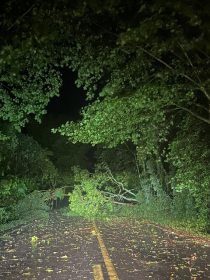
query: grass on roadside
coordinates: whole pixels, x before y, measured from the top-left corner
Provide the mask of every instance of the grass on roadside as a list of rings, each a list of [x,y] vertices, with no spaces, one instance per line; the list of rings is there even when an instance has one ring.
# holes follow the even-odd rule
[[[141,207],[140,205],[135,205],[131,206],[124,205],[126,206],[115,206],[115,212],[114,216],[116,217],[123,218],[128,218],[132,219],[143,220],[169,228],[176,230],[180,230],[189,233],[201,236],[209,237],[210,239],[210,235],[206,233],[201,222],[198,219],[194,218],[188,219],[174,216],[170,211],[162,210],[155,208],[151,211],[150,207],[146,208],[145,205]]]

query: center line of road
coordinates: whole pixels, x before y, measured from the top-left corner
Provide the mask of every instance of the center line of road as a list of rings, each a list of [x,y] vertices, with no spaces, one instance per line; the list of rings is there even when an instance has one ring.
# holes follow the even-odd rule
[[[96,237],[97,237],[98,241],[102,254],[107,271],[109,276],[110,280],[119,280],[119,278],[116,271],[111,259],[109,255],[103,240],[99,231],[97,227],[95,222],[93,223],[94,231],[93,229],[92,233],[95,233]],[[98,279],[100,279],[99,277]]]
[[[100,263],[99,265],[94,265],[93,267],[94,279],[97,280],[104,280],[104,279],[103,275],[102,270]]]

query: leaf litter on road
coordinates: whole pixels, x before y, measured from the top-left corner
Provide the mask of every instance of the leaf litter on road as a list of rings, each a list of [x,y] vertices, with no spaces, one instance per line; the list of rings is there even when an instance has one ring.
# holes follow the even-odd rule
[[[7,233],[7,238],[0,238],[0,279],[8,280],[17,279],[49,279],[70,279],[74,280],[79,279],[94,279],[93,268],[101,266],[104,275],[104,279],[109,279],[106,270],[103,258],[97,242],[97,234],[91,222],[78,217],[64,217],[58,212],[54,211],[50,217],[49,221],[41,224],[37,221],[22,230],[20,228],[17,232]],[[181,236],[172,231],[150,224],[129,219],[115,219],[107,221],[96,221],[97,225],[105,243],[120,280],[156,279],[167,280],[179,279],[183,280],[188,279],[210,279],[210,246],[208,242],[202,242],[200,244],[191,237]],[[36,246],[32,247],[32,239]]]

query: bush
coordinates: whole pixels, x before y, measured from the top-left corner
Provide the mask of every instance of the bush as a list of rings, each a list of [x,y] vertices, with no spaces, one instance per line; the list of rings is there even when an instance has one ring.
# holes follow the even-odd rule
[[[192,219],[198,218],[198,213],[197,209],[195,205],[195,200],[191,193],[187,190],[186,189],[181,192],[176,192],[174,195],[172,207],[172,209],[174,217],[180,220],[183,219],[187,220]]]
[[[9,213],[6,209],[7,208],[1,207],[0,210],[0,224],[6,223],[9,219],[10,218],[10,214]]]
[[[12,205],[22,198],[27,195],[28,189],[27,180],[15,177],[10,179],[5,180],[1,180],[0,185],[0,203],[3,207],[7,207]]]
[[[28,191],[27,183],[24,179],[20,179],[15,177],[14,178],[6,180],[1,180],[0,185],[0,205],[2,206],[0,209],[0,223],[5,223],[14,218],[12,212],[12,207],[21,199],[25,197]]]
[[[209,174],[210,166],[210,137],[209,133],[202,133],[207,128],[201,123],[195,123],[193,119],[187,118],[182,122],[183,130],[177,133],[176,137],[170,145],[170,151],[168,155],[168,160],[176,169],[176,174],[172,180],[175,190],[181,194],[175,194],[175,203],[187,203],[189,209],[187,210],[184,205],[180,206],[185,213],[186,211],[194,213],[195,212],[190,205],[193,203],[196,207],[198,222],[204,228],[202,229],[208,231],[210,227],[209,223],[210,219],[210,172]],[[184,202],[180,202],[182,198]],[[191,201],[187,200],[190,198]]]
[[[49,210],[49,206],[47,205],[46,198],[46,194],[38,191],[34,191],[26,196],[22,199],[15,205],[14,204],[12,211],[14,220],[15,219],[19,219],[30,220],[30,219],[42,216],[44,217],[48,215],[47,213]]]
[[[77,214],[85,217],[91,219],[98,217],[103,217],[112,212],[113,208],[112,202],[101,193],[98,189],[98,180],[89,174],[87,171],[83,170],[75,169],[75,177],[76,185],[74,190],[69,196],[70,210]]]
[[[172,203],[170,197],[163,192],[162,193],[161,195],[157,196],[151,193],[146,193],[146,195],[144,191],[139,191],[136,198],[139,202],[139,205],[137,206],[138,210],[138,215],[143,218],[148,219],[156,220],[157,218],[160,222],[160,220],[163,220],[171,214],[171,205]]]
[[[0,208],[0,232],[2,232],[13,229],[14,227],[18,226],[27,222],[32,222],[36,219],[45,219],[49,217],[49,212],[48,214],[49,207],[46,202],[47,197],[46,197],[48,194],[44,192],[44,193],[38,191],[34,191],[18,201],[17,203],[10,207]]]
[[[28,178],[32,178],[35,183],[36,181],[36,188],[40,188],[44,186],[46,188],[51,188],[56,186],[59,179],[59,175],[57,170],[49,158],[51,154],[48,150],[41,147],[38,142],[31,137],[22,134],[15,131],[12,127],[9,126],[5,128],[5,134],[7,135],[8,139],[4,141],[0,140],[0,177],[6,180],[11,180],[11,178],[15,178],[14,181],[18,178]],[[0,197],[2,197],[1,194],[1,189],[0,192]],[[16,183],[12,182],[13,186]],[[2,183],[5,185],[5,182]]]

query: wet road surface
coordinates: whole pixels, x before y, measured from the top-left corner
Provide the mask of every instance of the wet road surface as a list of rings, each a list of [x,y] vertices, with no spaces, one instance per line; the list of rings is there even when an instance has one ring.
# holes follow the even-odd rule
[[[177,235],[173,232],[148,223],[125,219],[114,219],[108,222],[98,222],[94,223],[77,217],[65,217],[55,210],[50,216],[49,221],[34,221],[34,223],[27,226],[21,227],[12,233],[8,233],[0,238],[0,279],[4,280],[21,279],[34,279],[42,280],[46,279],[61,280],[75,280],[79,279],[96,280],[127,280],[134,279],[139,280],[143,279],[168,280],[178,279],[183,280],[187,279],[200,280],[210,279],[210,242],[204,242],[198,243],[195,238]]]

